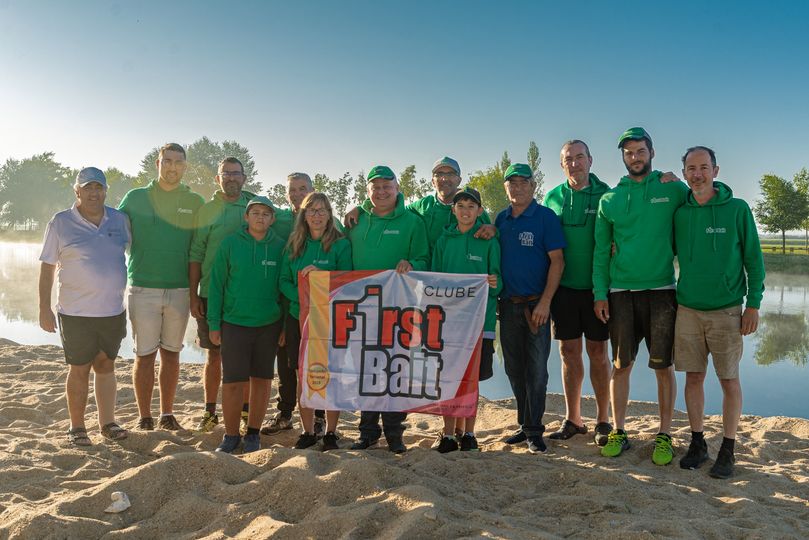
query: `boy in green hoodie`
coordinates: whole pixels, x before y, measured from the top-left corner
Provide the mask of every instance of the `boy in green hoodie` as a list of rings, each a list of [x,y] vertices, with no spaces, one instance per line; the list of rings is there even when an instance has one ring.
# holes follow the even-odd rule
[[[499,241],[495,238],[486,239],[476,238],[475,234],[481,226],[477,221],[483,212],[480,192],[468,187],[454,194],[452,201],[452,211],[457,221],[456,225],[448,226],[436,244],[432,259],[432,271],[465,274],[486,274],[488,278],[489,290],[480,356],[479,380],[487,380],[493,376],[493,358],[496,327],[496,311],[497,297],[502,287],[502,281],[500,275],[500,250]],[[445,453],[456,450],[467,451],[479,451],[474,429],[476,417],[458,418],[444,415],[444,431],[436,450],[441,453]]]
[[[280,304],[279,279],[284,243],[270,228],[274,220],[274,207],[266,197],[256,196],[247,205],[246,228],[224,240],[219,248],[212,268],[209,289],[207,318],[211,343],[221,346],[223,375],[222,398],[226,433],[217,450],[230,453],[238,447],[241,441],[239,430],[240,415],[245,387],[249,385],[249,414],[247,432],[244,439],[244,453],[260,449],[259,430],[268,405],[274,360],[282,327],[282,312]]]
[[[423,220],[415,213],[406,209],[395,175],[388,166],[375,166],[368,172],[367,187],[368,199],[361,205],[358,223],[348,231],[347,236],[351,243],[354,270],[395,270],[401,274],[413,270],[426,270],[429,258],[427,234]],[[403,412],[362,411],[361,415],[359,440],[350,448],[355,449],[366,449],[376,444],[382,433],[378,423],[381,416],[389,451],[401,453],[407,451],[402,439],[403,422],[407,415]]]
[[[136,355],[133,370],[133,384],[140,417],[137,428],[141,430],[153,430],[154,424],[151,414],[151,403],[155,380],[154,367],[157,351],[160,351],[159,385],[160,411],[159,428],[178,431],[181,427],[173,414],[173,404],[179,376],[179,355],[188,321],[190,308],[188,260],[197,211],[204,203],[204,199],[181,182],[187,166],[185,150],[179,144],[169,143],[160,148],[157,161],[158,178],[145,187],[133,189],[125,195],[118,208],[129,216],[132,230],[132,241],[128,266],[130,288],[128,298],[129,316],[132,324]]]
[[[739,363],[742,355],[743,337],[756,331],[758,324],[758,312],[763,294],[765,272],[758,234],[751,210],[744,200],[735,198],[727,185],[715,180],[719,172],[714,151],[706,147],[698,146],[688,149],[683,157],[683,173],[690,188],[686,204],[678,209],[674,217],[675,239],[680,270],[677,289],[678,304],[674,350],[676,370],[686,372],[685,398],[692,434],[688,453],[679,461],[682,469],[696,469],[709,458],[703,430],[704,394],[703,384],[706,376],[707,358],[710,353],[723,392],[723,440],[716,460],[709,473],[713,477],[726,478],[732,475],[734,460],[734,443],[742,406],[742,392],[739,379]],[[741,307],[746,296],[747,302],[743,312]]]
[[[655,464],[667,465],[674,456],[670,433],[676,390],[672,359],[676,304],[674,279],[673,214],[685,201],[687,187],[681,182],[661,183],[662,172],[651,169],[654,152],[651,138],[643,128],[635,127],[624,132],[619,139],[619,146],[628,175],[623,177],[615,187],[601,197],[596,221],[593,266],[594,309],[598,318],[609,325],[615,367],[612,382],[612,410],[615,427],[601,451],[605,457],[616,457],[631,446],[624,428],[629,394],[630,375],[641,339],[645,340],[649,351],[649,367],[655,370],[658,389],[660,424],[652,459]]]

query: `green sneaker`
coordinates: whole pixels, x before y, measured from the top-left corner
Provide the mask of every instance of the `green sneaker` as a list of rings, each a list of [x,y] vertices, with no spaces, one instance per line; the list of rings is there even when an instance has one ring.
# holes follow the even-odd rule
[[[605,457],[618,457],[624,450],[628,450],[631,446],[626,432],[622,430],[614,430],[609,433],[606,445],[601,448],[601,454]]]
[[[203,417],[200,422],[198,426],[196,431],[200,433],[206,433],[212,431],[219,422],[218,416],[206,410]]]
[[[655,443],[655,447],[652,456],[652,461],[657,465],[668,465],[672,460],[674,454],[670,435],[660,433],[656,436]]]

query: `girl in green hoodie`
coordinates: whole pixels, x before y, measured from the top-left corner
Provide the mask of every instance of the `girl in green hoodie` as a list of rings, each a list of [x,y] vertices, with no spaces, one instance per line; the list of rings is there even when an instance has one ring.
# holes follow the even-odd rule
[[[326,195],[314,192],[307,195],[301,204],[294,227],[289,239],[281,267],[280,288],[282,293],[290,302],[289,315],[286,322],[285,335],[290,358],[298,359],[301,336],[299,323],[300,309],[298,286],[299,276],[303,277],[313,270],[337,271],[342,270],[349,271],[353,269],[351,244],[336,227],[330,203]],[[317,437],[314,432],[314,410],[300,405],[302,385],[300,373],[297,389],[300,415],[304,431],[300,436],[295,446],[299,449],[307,448],[317,443]],[[326,432],[323,438],[323,450],[338,449],[336,431],[340,411],[328,411]]]

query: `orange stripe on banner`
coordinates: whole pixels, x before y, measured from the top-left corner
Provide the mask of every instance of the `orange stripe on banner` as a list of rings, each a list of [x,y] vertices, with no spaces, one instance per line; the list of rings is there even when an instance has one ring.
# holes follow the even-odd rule
[[[329,306],[330,273],[325,271],[313,271],[309,275],[310,296],[308,350],[304,365],[309,398],[316,392],[324,398],[326,397],[326,390],[330,377],[328,366],[328,351],[330,327]]]

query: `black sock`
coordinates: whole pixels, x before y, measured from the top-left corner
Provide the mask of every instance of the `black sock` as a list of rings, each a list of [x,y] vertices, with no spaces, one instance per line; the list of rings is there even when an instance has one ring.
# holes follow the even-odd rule
[[[618,429],[615,431],[619,434],[626,434],[625,430],[621,429]]]
[[[212,415],[214,415],[216,411],[216,402],[212,402],[214,403],[206,403],[205,406],[205,410],[211,414]]]
[[[260,431],[259,428],[255,428],[249,427],[247,429],[246,435],[258,435]]]
[[[704,439],[704,432],[701,431],[699,432],[692,431],[692,440],[699,442],[702,442]]]
[[[726,437],[723,437],[722,443],[720,449],[720,450],[723,449],[730,452],[732,454],[734,451],[735,439],[731,439]]]
[[[249,412],[249,403],[244,403],[242,409],[243,412]]]

